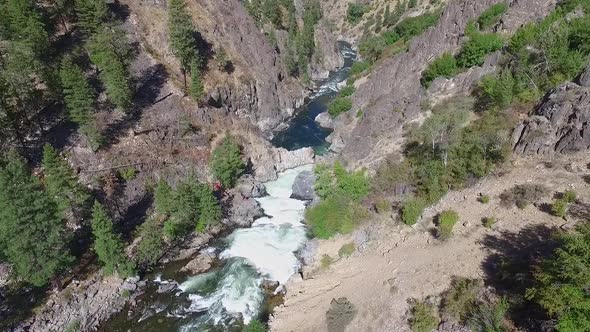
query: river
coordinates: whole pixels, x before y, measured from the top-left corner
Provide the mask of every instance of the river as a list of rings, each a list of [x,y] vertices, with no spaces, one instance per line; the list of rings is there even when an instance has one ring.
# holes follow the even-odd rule
[[[268,303],[273,294],[264,291],[262,285],[267,281],[277,282],[281,285],[300,269],[300,262],[296,255],[297,251],[302,248],[307,240],[307,231],[303,222],[306,202],[290,198],[295,177],[302,171],[312,169],[312,164],[282,172],[276,180],[265,183],[268,195],[257,200],[267,216],[257,219],[250,228],[237,229],[225,238],[210,243],[210,247],[203,249],[218,257],[215,267],[205,273],[192,276],[180,273],[178,264],[170,264],[148,276],[145,294],[140,297],[138,305],[124,310],[104,325],[100,331],[116,332],[137,331],[145,332],[208,331],[240,331],[242,322],[247,323],[253,319],[264,319],[268,313]],[[339,86],[345,81],[356,55],[346,43],[338,43],[345,60],[344,67],[330,74],[329,79],[318,83],[319,87],[308,99],[289,124],[286,130],[276,133],[272,144],[292,150],[304,147],[313,147],[317,153],[325,152],[327,145],[324,139],[330,132],[315,123],[314,118],[320,113],[326,111],[328,103],[336,96]]]

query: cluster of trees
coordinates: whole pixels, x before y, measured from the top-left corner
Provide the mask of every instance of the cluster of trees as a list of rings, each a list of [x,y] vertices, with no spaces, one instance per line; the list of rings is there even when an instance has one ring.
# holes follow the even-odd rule
[[[450,78],[461,72],[466,70],[474,66],[478,66],[483,64],[487,55],[493,52],[500,50],[504,45],[503,39],[498,35],[494,33],[485,33],[480,31],[496,23],[507,9],[507,4],[501,3],[492,6],[482,13],[476,22],[474,21],[469,22],[464,33],[469,39],[464,44],[458,54],[454,56],[449,53],[445,53],[430,63],[428,67],[422,74],[421,84],[427,88],[433,80],[438,77],[443,77]]]
[[[79,184],[75,175],[67,163],[56,151],[53,147],[47,144],[44,148],[42,164],[42,181],[32,173],[25,160],[14,149],[4,155],[0,164],[0,184],[4,189],[0,195],[1,222],[0,226],[0,258],[4,259],[13,266],[16,278],[30,283],[36,286],[43,286],[68,267],[74,260],[70,248],[72,237],[66,229],[66,220],[72,217],[81,218],[91,216],[94,241],[94,249],[100,261],[104,264],[106,273],[117,273],[122,276],[129,276],[133,271],[133,266],[128,263],[123,251],[123,244],[113,228],[113,224],[106,211],[99,203],[95,202],[90,215],[91,196],[85,188]]]
[[[269,39],[276,45],[276,34],[274,29],[284,30],[288,31],[288,35],[283,56],[285,62],[290,75],[300,77],[305,81],[309,80],[309,64],[315,52],[315,26],[322,17],[322,12],[320,4],[318,0],[306,0],[304,3],[304,8],[302,20],[304,26],[299,26],[296,14],[295,3],[291,0],[252,0],[247,5],[248,11],[258,24],[263,24],[268,23],[271,25],[269,35]]]
[[[345,234],[351,232],[362,219],[366,217],[366,209],[360,205],[360,201],[368,195],[370,187],[368,178],[363,170],[354,172],[347,172],[343,166],[337,161],[332,167],[325,165],[316,165],[315,172],[317,177],[314,189],[321,199],[320,203],[307,210],[305,216],[315,237],[322,238],[329,238],[338,233]]]
[[[133,94],[128,67],[132,55],[124,33],[114,28],[105,0],[92,1],[86,0],[52,2],[46,6],[41,6],[36,2],[21,0],[7,0],[0,3],[0,37],[7,42],[3,51],[4,56],[0,59],[0,99],[2,104],[0,120],[7,131],[3,132],[2,142],[11,146],[14,140],[24,145],[26,136],[33,131],[43,132],[43,111],[57,103],[65,103],[70,120],[78,125],[80,133],[87,137],[91,147],[97,149],[103,140],[94,112],[96,105],[96,92],[88,79],[86,54],[99,70],[99,78],[106,91],[109,98],[116,106],[123,110],[130,109]],[[55,47],[56,43],[72,35],[82,35],[83,48],[77,40],[73,47],[64,54],[64,49]]]
[[[204,88],[201,70],[204,64],[204,57],[200,54],[197,46],[196,33],[193,23],[191,14],[188,12],[185,0],[172,0],[168,2],[168,23],[169,43],[170,47],[180,63],[180,67],[183,77],[184,87],[196,101],[200,100],[204,95]],[[190,89],[187,84],[187,73],[190,73],[191,82]]]
[[[482,107],[489,109],[499,109],[504,108],[514,102],[529,104],[536,102],[546,91],[565,81],[571,80],[576,77],[590,60],[590,15],[590,3],[580,0],[570,0],[561,2],[557,9],[539,23],[530,23],[520,28],[510,39],[503,55],[507,60],[496,74],[487,77],[481,81],[478,93]],[[584,10],[586,15],[569,19],[567,14],[579,7]]]

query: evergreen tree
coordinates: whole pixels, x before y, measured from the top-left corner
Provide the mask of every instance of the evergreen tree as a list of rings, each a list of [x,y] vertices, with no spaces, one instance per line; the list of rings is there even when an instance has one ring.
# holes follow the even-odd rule
[[[170,47],[177,58],[180,61],[181,69],[184,79],[185,90],[187,86],[186,79],[186,71],[189,70],[191,65],[195,60],[198,61],[198,53],[194,36],[194,29],[192,19],[186,8],[186,4],[184,0],[170,0],[168,3],[168,19],[169,41]]]
[[[163,254],[163,250],[165,243],[162,234],[162,229],[161,225],[156,218],[150,218],[143,223],[143,224],[139,226],[137,237],[140,238],[135,258],[137,263],[146,266],[155,265]]]
[[[114,233],[112,221],[107,212],[101,204],[95,201],[92,212],[92,228],[95,241],[94,246],[94,250],[98,256],[99,260],[103,263],[105,273],[108,274],[116,273],[123,278],[132,275],[134,267],[128,260],[124,253],[124,245],[120,238]]]
[[[52,3],[53,5],[50,10],[50,14],[51,18],[54,22],[54,25],[61,24],[63,28],[66,33],[68,32],[67,21],[71,19],[71,18],[75,16],[75,0],[53,0]]]
[[[41,16],[34,6],[34,2],[29,0],[7,0],[1,9],[6,11],[6,15],[8,19],[7,26],[9,36],[11,40],[23,42],[32,49],[38,58],[44,56],[49,46],[49,37]]]
[[[383,25],[386,27],[388,27],[391,19],[390,4],[387,4],[385,10],[383,17]]]
[[[95,95],[84,73],[70,58],[66,57],[62,62],[60,72],[60,78],[66,105],[70,119],[74,122],[79,125],[79,131],[88,138],[91,147],[94,151],[101,145],[103,138],[97,125],[94,117],[92,113],[93,109]]]
[[[75,0],[75,10],[78,17],[78,25],[85,34],[90,35],[101,28],[102,24],[106,22],[108,18],[108,8],[105,0]]]
[[[245,169],[245,164],[242,158],[240,147],[234,142],[230,136],[226,136],[220,145],[214,149],[210,163],[211,168],[215,176],[224,186],[229,188],[233,187],[236,181]]]
[[[191,65],[191,79],[190,94],[192,98],[196,101],[198,101],[202,99],[204,95],[204,88],[203,83],[201,77],[201,73],[198,64],[194,59]]]
[[[115,105],[125,111],[131,107],[133,93],[130,80],[129,66],[132,56],[132,52],[125,34],[122,30],[108,27],[104,27],[89,39],[87,46],[91,60],[100,70],[100,78],[105,86],[108,97]]]
[[[159,214],[168,215],[172,214],[174,210],[174,203],[175,205],[174,196],[174,191],[165,179],[160,179],[156,188],[154,196],[156,210]]]
[[[55,201],[58,205],[59,211],[64,212],[68,210],[73,210],[79,208],[83,208],[88,201],[90,197],[85,188],[78,183],[77,178],[65,160],[60,157],[55,149],[50,144],[46,143],[43,149],[43,158],[42,163],[43,167],[46,191]]]
[[[220,220],[222,213],[221,208],[218,201],[213,192],[208,186],[203,186],[199,200],[199,209],[200,215],[197,224],[197,231],[202,231],[209,225],[216,223]]]
[[[18,277],[36,286],[44,285],[61,270],[71,263],[72,259],[66,246],[67,240],[64,230],[64,223],[58,216],[57,208],[55,204],[43,189],[37,178],[33,176],[22,158],[16,152],[12,151],[6,156],[6,161],[0,172],[0,221],[0,247],[6,260],[13,265],[15,273]]]

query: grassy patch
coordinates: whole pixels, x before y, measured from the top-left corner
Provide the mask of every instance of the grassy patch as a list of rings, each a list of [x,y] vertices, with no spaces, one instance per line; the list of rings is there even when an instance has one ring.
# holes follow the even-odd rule
[[[409,318],[409,322],[412,332],[430,332],[435,329],[436,329],[440,321],[436,314],[436,311],[434,306],[423,301],[412,301],[411,313],[411,317]]]
[[[450,238],[452,234],[453,229],[459,218],[457,212],[450,210],[446,210],[441,213],[438,217],[438,235],[440,239],[445,240]]]
[[[338,254],[340,258],[349,257],[356,249],[356,247],[354,243],[350,242],[350,243],[345,244],[339,249]]]

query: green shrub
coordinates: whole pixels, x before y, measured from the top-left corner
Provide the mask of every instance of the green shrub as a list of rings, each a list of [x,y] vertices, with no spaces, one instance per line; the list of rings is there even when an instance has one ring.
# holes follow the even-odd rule
[[[316,205],[306,210],[305,216],[314,237],[325,239],[329,238],[337,233],[346,234],[351,232],[361,220],[365,218],[367,213],[365,209],[358,203],[351,200],[351,199],[341,195],[331,195]]]
[[[506,4],[502,2],[491,6],[481,14],[478,20],[479,26],[480,24],[480,29],[486,29],[491,27],[498,22],[501,16],[507,11],[508,7]]]
[[[479,202],[483,204],[488,204],[490,200],[490,197],[487,195],[481,195],[478,199]]]
[[[411,311],[411,317],[409,318],[409,322],[412,332],[430,332],[438,327],[440,321],[436,314],[436,311],[434,306],[425,302],[413,301]]]
[[[482,219],[482,223],[484,227],[489,229],[493,227],[493,226],[496,222],[496,219],[493,217],[485,217]]]
[[[266,332],[267,330],[263,323],[258,320],[253,320],[241,330],[243,331],[241,332]]]
[[[422,34],[425,30],[437,24],[440,16],[440,12],[436,11],[437,12],[428,13],[418,16],[413,17],[409,17],[399,22],[395,28],[395,32],[402,38],[408,40],[415,36]]]
[[[479,95],[480,103],[487,109],[503,109],[512,103],[514,96],[514,91],[516,87],[516,83],[510,71],[504,71],[497,75],[487,75],[483,77],[479,84]]]
[[[325,254],[324,254],[321,259],[320,262],[320,267],[325,270],[329,268],[333,261],[333,260],[329,255]]]
[[[563,198],[555,200],[551,206],[551,211],[553,215],[563,218],[565,218],[567,214],[568,204],[567,200]]]
[[[131,295],[131,294],[130,290],[126,289],[123,289],[121,293],[121,296],[126,299],[130,297]]]
[[[381,214],[390,212],[392,209],[392,203],[385,199],[381,199],[375,202],[375,208],[377,212],[377,213]]]
[[[120,169],[119,170],[119,175],[121,178],[122,179],[127,182],[132,180],[136,177],[137,171],[134,167],[130,166],[131,167],[127,167]]]
[[[140,240],[136,250],[135,258],[137,263],[146,266],[148,266],[156,264],[162,255],[165,248],[165,243],[162,234],[162,227],[155,218],[150,218],[141,225],[139,227],[138,234],[135,236],[141,239]]]
[[[348,22],[354,25],[355,25],[360,21],[362,17],[368,10],[368,6],[363,4],[350,3],[349,2],[347,11],[347,15],[346,17]]]
[[[344,257],[348,257],[354,253],[356,249],[356,248],[355,244],[351,242],[351,243],[344,244],[339,250],[338,253],[339,257],[344,258]]]
[[[577,195],[575,191],[571,190],[566,190],[563,194],[563,199],[568,203],[573,203],[576,201]]]
[[[421,199],[413,198],[415,199],[410,199],[403,203],[401,213],[401,217],[403,222],[408,225],[414,225],[418,220],[422,214],[426,206],[425,202]]]
[[[517,185],[514,187],[503,192],[500,196],[501,202],[505,207],[509,207],[515,204],[518,208],[523,209],[530,204],[542,198],[548,194],[548,190],[545,186],[536,184],[526,184],[522,185]]]
[[[460,53],[457,58],[458,65],[463,68],[470,68],[476,66],[481,66],[484,62],[486,56],[490,53],[500,50],[503,46],[503,41],[501,37],[492,33],[476,33],[471,35],[468,41],[464,44]]]
[[[81,323],[79,319],[75,319],[69,323],[64,331],[65,332],[76,332],[80,331],[81,325]]]
[[[347,172],[341,164],[337,161],[334,165],[334,175],[336,180],[337,190],[338,193],[355,201],[359,201],[368,195],[369,191],[369,180],[365,173],[365,171],[361,170],[353,172]]]
[[[363,115],[364,114],[362,110],[358,110],[356,114],[356,118],[361,118]]]
[[[339,96],[344,97],[348,97],[350,96],[354,93],[355,89],[354,85],[346,85],[345,87],[341,88],[339,92]]]
[[[371,64],[370,62],[366,61],[356,61],[358,62],[354,62],[350,70],[350,75],[352,76],[360,74],[369,68],[370,68]]]
[[[456,211],[450,210],[445,210],[438,216],[439,238],[445,240],[450,238],[452,234],[453,227],[458,222],[459,217]]]
[[[352,107],[352,102],[349,98],[343,97],[337,97],[329,104],[328,109],[328,113],[334,118],[340,114],[349,111]]]
[[[587,314],[590,307],[590,297],[588,293],[588,283],[590,272],[590,224],[581,224],[572,232],[557,233],[558,246],[551,257],[545,258],[540,265],[534,271],[535,286],[527,290],[526,298],[532,300],[541,305],[546,310],[549,317],[556,320],[556,331],[590,331],[590,315]]]
[[[496,302],[489,300],[483,301],[479,301],[471,311],[470,315],[467,321],[468,326],[474,331],[505,332],[512,331],[512,329],[508,328],[505,323],[505,318],[509,308],[509,304],[505,297]]]
[[[387,45],[384,38],[381,36],[372,36],[363,40],[359,45],[359,52],[362,57],[370,62],[374,62],[380,58]]]
[[[445,318],[446,317],[451,317],[460,322],[465,321],[476,302],[479,291],[483,288],[482,280],[465,278],[453,278],[451,285],[442,295],[441,310]]]
[[[345,297],[342,297],[337,299],[332,299],[329,310],[326,313],[326,317],[328,332],[338,332],[345,331],[347,326],[354,318],[357,312],[353,304]]]
[[[223,186],[229,188],[233,187],[236,181],[244,171],[246,166],[242,158],[242,153],[240,148],[228,134],[222,141],[221,144],[214,148],[209,165],[215,178],[220,181]]]
[[[432,81],[438,77],[443,77],[450,78],[454,76],[458,71],[457,62],[454,56],[449,53],[445,53],[440,57],[431,62],[427,68],[422,74],[422,82],[423,86],[428,87]]]
[[[384,41],[387,46],[392,45],[396,43],[401,38],[399,34],[395,31],[394,30],[390,30],[385,32],[384,32],[382,36]]]

